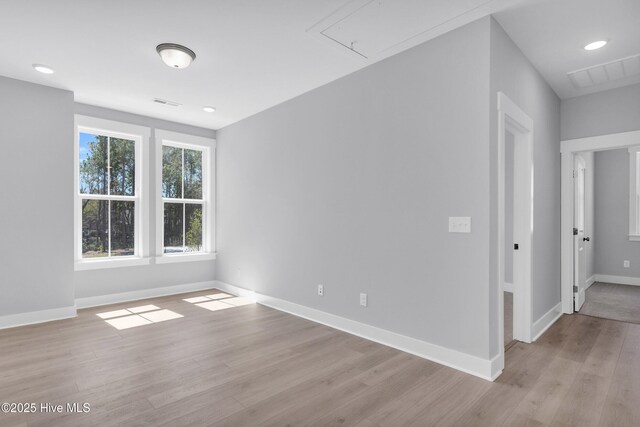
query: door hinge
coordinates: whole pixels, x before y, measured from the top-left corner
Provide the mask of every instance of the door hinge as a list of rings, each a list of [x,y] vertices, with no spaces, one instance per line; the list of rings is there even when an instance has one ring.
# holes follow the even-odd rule
[[[576,170],[573,170],[572,175],[573,178],[577,177],[576,176]]]
[[[573,292],[576,293],[578,292],[578,287],[577,285],[573,285]]]
[[[578,228],[573,228],[573,233],[574,237],[576,235],[578,235]]]

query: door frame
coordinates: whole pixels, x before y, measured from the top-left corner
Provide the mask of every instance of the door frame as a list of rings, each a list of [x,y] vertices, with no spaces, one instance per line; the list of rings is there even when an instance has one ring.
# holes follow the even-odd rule
[[[506,248],[504,240],[505,236],[505,143],[507,130],[514,135],[514,239],[519,245],[520,256],[518,272],[514,261],[513,277],[514,287],[514,304],[513,308],[514,318],[513,336],[517,341],[532,342],[532,263],[534,184],[533,141],[533,120],[502,92],[498,92],[498,145],[497,149],[498,201],[497,253],[498,307],[499,369],[504,369],[504,273]]]
[[[583,239],[586,235],[586,222],[585,218],[586,214],[586,181],[585,177],[586,163],[582,153],[574,153],[573,193],[574,201],[573,227],[576,234],[573,235],[574,245],[573,263],[574,267],[574,286],[577,286],[577,291],[574,291],[574,312],[579,310],[581,305],[576,309],[576,299],[581,300],[580,295],[584,293],[586,289],[586,282],[587,278],[585,276],[582,284],[580,280],[581,269],[586,269],[586,265],[580,262],[580,251],[584,256],[586,250],[586,246]],[[583,262],[586,263],[586,256]],[[580,186],[582,194],[580,196]]]
[[[563,314],[573,314],[573,298],[574,270],[573,250],[574,244],[573,228],[574,214],[574,185],[573,181],[574,159],[575,155],[581,152],[598,151],[630,147],[640,145],[640,131],[631,131],[584,138],[565,140],[561,141],[561,227],[560,231],[561,239],[561,301]]]

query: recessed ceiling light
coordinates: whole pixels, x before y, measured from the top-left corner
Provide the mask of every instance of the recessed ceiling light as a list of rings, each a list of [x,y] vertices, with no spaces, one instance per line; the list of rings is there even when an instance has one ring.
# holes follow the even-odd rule
[[[213,107],[209,106],[205,106],[204,108],[203,106],[203,110],[208,113],[212,113],[216,111],[217,110]]]
[[[55,71],[51,68],[41,64],[32,64],[33,68],[37,71],[44,74],[53,74]]]
[[[607,44],[607,41],[605,40],[601,40],[599,41],[595,41],[584,46],[584,49],[588,51],[595,50],[599,49],[603,47]]]
[[[156,47],[156,50],[166,65],[170,67],[180,69],[188,67],[196,57],[195,53],[190,49],[184,46],[172,43],[162,43]]]

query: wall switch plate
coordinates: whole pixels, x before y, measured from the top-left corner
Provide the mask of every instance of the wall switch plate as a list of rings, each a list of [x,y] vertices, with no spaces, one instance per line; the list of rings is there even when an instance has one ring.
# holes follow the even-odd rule
[[[471,217],[449,217],[449,233],[471,233]]]
[[[360,293],[360,306],[365,307],[367,307],[368,303],[368,298],[366,293]]]
[[[318,295],[319,296],[323,296],[324,294],[324,288],[322,284],[319,284],[317,289]]]
[[[624,268],[630,268],[630,261],[628,260],[624,260],[623,264]]]

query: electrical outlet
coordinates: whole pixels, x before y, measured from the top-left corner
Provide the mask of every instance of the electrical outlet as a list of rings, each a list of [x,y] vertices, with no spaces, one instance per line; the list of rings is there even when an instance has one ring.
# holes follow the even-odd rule
[[[368,303],[368,298],[366,293],[360,293],[360,306],[365,307],[367,307]]]
[[[322,284],[318,284],[317,290],[318,294],[318,296],[323,296],[324,294],[324,288]]]
[[[630,261],[628,260],[624,260],[623,264],[624,268],[630,268]]]

